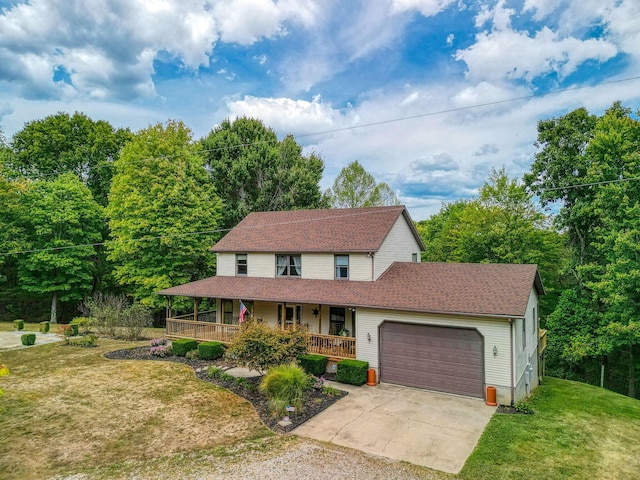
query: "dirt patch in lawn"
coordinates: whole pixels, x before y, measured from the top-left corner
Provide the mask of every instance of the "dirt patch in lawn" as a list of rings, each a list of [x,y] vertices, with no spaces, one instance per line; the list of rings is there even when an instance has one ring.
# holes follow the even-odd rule
[[[101,354],[128,343],[101,339],[101,347],[91,349],[58,345],[48,345],[21,351],[4,352],[2,360],[11,370],[11,375],[2,378],[3,396],[0,400],[0,471],[4,478],[40,478],[81,466],[99,466],[132,459],[148,458],[228,444],[244,439],[270,435],[256,414],[250,403],[215,385],[198,380],[189,366],[165,362],[115,362],[104,359]]]
[[[221,368],[229,368],[228,364],[222,361],[206,361],[175,356],[159,357],[150,355],[148,347],[137,347],[137,348],[114,351],[104,355],[108,358],[115,359],[148,360],[166,361],[182,363],[191,366],[196,372],[197,377],[204,381],[227,389],[249,401],[253,406],[264,423],[273,431],[279,433],[287,433],[322,411],[347,394],[347,392],[336,390],[329,394],[321,389],[311,389],[306,393],[301,410],[289,414],[290,423],[284,425],[279,422],[283,419],[274,417],[270,411],[267,398],[257,389],[262,377],[255,377],[232,380],[228,379],[213,378],[207,372],[207,367],[214,366]]]

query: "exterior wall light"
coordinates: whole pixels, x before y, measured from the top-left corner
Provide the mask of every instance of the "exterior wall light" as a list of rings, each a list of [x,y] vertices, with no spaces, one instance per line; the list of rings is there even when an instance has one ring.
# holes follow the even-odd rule
[[[493,353],[494,357],[497,356],[498,352],[497,346],[494,346],[493,349]]]
[[[370,333],[367,333],[367,336],[368,342],[371,342],[371,337]]]

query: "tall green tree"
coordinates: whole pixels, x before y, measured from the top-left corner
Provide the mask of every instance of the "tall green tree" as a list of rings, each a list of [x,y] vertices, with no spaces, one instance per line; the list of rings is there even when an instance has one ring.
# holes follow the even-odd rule
[[[466,201],[460,201],[444,206],[440,212],[429,219],[418,223],[417,227],[427,248],[422,258],[427,261],[482,263],[533,263],[539,265],[548,295],[541,298],[541,307],[543,314],[551,311],[555,304],[560,284],[560,269],[565,253],[563,237],[551,227],[548,217],[535,207],[531,194],[515,179],[509,178],[505,170],[492,171],[489,178],[481,188],[478,198]]]
[[[116,129],[107,122],[102,120],[94,121],[84,114],[76,112],[72,115],[60,112],[54,115],[27,123],[24,128],[14,135],[11,142],[13,153],[7,167],[18,175],[33,179],[50,178],[68,172],[73,172],[88,186],[98,203],[106,205],[110,182],[113,172],[113,163],[122,147],[132,137],[129,129]]]
[[[368,172],[364,168],[357,160],[351,163],[342,169],[334,181],[332,188],[327,190],[326,195],[333,207],[338,208],[352,208],[391,205],[399,205],[399,200],[389,185],[383,182],[377,183],[374,177]]]
[[[570,269],[574,283],[564,295],[568,298],[579,298],[583,308],[574,312],[569,308],[555,317],[550,333],[560,337],[558,357],[570,361],[573,366],[586,368],[593,359],[610,364],[613,369],[622,368],[626,370],[628,385],[627,393],[633,397],[636,393],[639,335],[640,297],[640,183],[637,179],[640,171],[640,122],[629,110],[617,102],[600,117],[589,116],[583,108],[559,118],[539,123],[539,134],[548,141],[539,144],[543,149],[537,155],[530,175],[525,178],[531,189],[539,194],[543,204],[562,203],[557,225],[567,230],[573,255]],[[565,326],[581,323],[581,336],[572,339]],[[567,149],[573,143],[579,144],[579,148]],[[585,317],[582,312],[588,308],[591,314]]]
[[[272,211],[308,208],[318,208],[324,206],[322,194],[319,185],[324,167],[322,159],[313,153],[307,156],[303,155],[301,146],[297,144],[291,135],[280,141],[274,131],[263,124],[260,120],[242,117],[233,121],[225,120],[208,134],[201,142],[206,164],[217,192],[224,201],[223,224],[224,228],[232,228],[249,213],[253,211]]]
[[[23,246],[29,250],[18,257],[18,277],[21,288],[27,292],[39,296],[48,296],[51,300],[51,323],[57,323],[58,302],[80,300],[93,289],[93,273],[96,251],[91,244],[101,241],[101,227],[103,223],[103,209],[94,199],[90,192],[75,175],[68,173],[51,180],[38,180],[29,185],[22,199],[24,207],[24,215],[21,221],[26,240]]]
[[[14,304],[20,293],[17,276],[17,265],[18,255],[11,253],[25,250],[25,232],[21,221],[26,215],[22,201],[23,193],[27,190],[24,182],[13,181],[8,179],[0,172],[0,284],[0,318],[4,318],[7,314],[7,310],[10,305]]]
[[[156,308],[162,306],[162,300],[154,292],[173,285],[188,282],[214,274],[214,256],[208,250],[219,237],[222,204],[208,178],[200,152],[200,144],[192,142],[192,132],[180,121],[168,121],[166,125],[156,124],[137,133],[132,141],[125,146],[115,164],[116,172],[112,181],[107,210],[112,238],[108,245],[108,257],[114,264],[114,276],[134,297],[149,307]]]

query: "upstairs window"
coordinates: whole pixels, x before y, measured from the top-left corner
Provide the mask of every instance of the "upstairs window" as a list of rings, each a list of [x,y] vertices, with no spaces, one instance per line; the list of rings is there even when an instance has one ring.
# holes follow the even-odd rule
[[[247,254],[236,254],[236,275],[241,276],[246,276],[247,274]]]
[[[522,320],[522,346],[523,350],[526,349],[527,342],[526,341],[526,318],[525,316]]]
[[[276,255],[276,271],[278,276],[301,277],[301,255]]]
[[[334,255],[335,267],[335,279],[349,279],[349,255]]]

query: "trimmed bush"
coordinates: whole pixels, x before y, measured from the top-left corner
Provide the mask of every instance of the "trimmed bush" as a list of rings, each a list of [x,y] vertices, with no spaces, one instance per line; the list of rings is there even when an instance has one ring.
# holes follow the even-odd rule
[[[77,324],[68,324],[69,329],[67,330],[71,333],[68,334],[71,336],[78,336],[79,332],[79,325]]]
[[[219,342],[211,341],[200,343],[198,346],[199,358],[206,360],[214,360],[221,357],[224,353],[225,349],[225,345]]]
[[[24,329],[24,320],[20,319],[17,319],[13,321],[13,325],[14,329],[19,331]]]
[[[177,356],[185,357],[187,352],[192,350],[196,350],[198,347],[197,341],[190,339],[179,339],[172,342],[172,347],[173,353]]]
[[[65,341],[67,345],[81,347],[94,347],[98,346],[98,336],[91,334],[85,336],[74,338],[66,337]]]
[[[367,374],[369,366],[368,362],[350,359],[339,361],[337,364],[336,380],[341,383],[356,385],[363,385],[367,380]]]
[[[34,345],[36,340],[36,335],[37,334],[33,333],[22,334],[21,339],[22,345],[27,346]]]
[[[44,322],[40,322],[40,328],[39,326],[40,333],[48,333],[50,329],[50,322],[48,321],[42,321]]]
[[[325,373],[328,361],[328,359],[326,356],[315,354],[306,354],[298,357],[298,364],[308,373],[317,377],[321,376]]]

